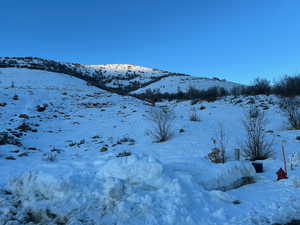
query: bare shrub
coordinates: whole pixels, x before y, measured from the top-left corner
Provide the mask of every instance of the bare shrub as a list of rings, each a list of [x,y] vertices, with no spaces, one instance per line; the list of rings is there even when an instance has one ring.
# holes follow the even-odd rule
[[[280,81],[276,82],[276,83],[273,88],[273,93],[278,95],[288,97],[292,97],[296,96],[300,94],[300,75],[295,75],[297,76],[287,76],[283,77]]]
[[[216,148],[213,148],[211,152],[209,152],[207,156],[208,156],[209,160],[214,163],[223,163],[221,150],[220,149],[215,147]]]
[[[57,154],[53,152],[49,151],[51,152],[44,153],[43,156],[43,160],[50,162],[54,162],[57,161]]]
[[[163,142],[168,140],[172,137],[173,133],[172,128],[175,117],[175,115],[173,111],[167,108],[153,108],[149,113],[147,117],[152,123],[153,126],[151,130],[148,131],[150,135],[151,136],[152,136],[155,142]]]
[[[192,108],[191,110],[190,117],[190,121],[194,121],[195,122],[200,121],[200,118],[198,113],[197,113],[195,108]]]
[[[209,160],[215,163],[225,163],[226,159],[225,153],[226,153],[227,138],[225,132],[224,126],[221,124],[219,124],[219,125],[216,132],[216,139],[212,138],[212,141],[215,146],[212,150],[208,155]]]
[[[227,139],[224,127],[222,124],[219,124],[219,126],[217,130],[216,137],[216,144],[218,145],[221,152],[220,151],[222,163],[225,163],[226,160],[225,155],[226,151]]]
[[[286,114],[289,122],[292,128],[296,129],[300,129],[300,117],[299,102],[294,98],[283,98],[279,104],[282,109]]]
[[[268,95],[271,93],[271,88],[270,81],[266,80],[268,79],[256,78],[253,82],[253,84],[251,90],[251,91],[253,95],[257,95],[261,94]]]
[[[242,145],[242,149],[245,157],[250,160],[263,160],[268,158],[272,156],[274,152],[272,148],[273,141],[268,141],[264,132],[264,128],[267,122],[265,118],[265,114],[253,105],[251,106],[245,115],[245,119],[243,120],[243,124],[246,131],[246,137],[245,141]]]

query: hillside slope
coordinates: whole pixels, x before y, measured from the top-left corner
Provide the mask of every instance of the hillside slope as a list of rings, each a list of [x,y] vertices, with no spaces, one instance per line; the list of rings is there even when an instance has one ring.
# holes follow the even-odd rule
[[[148,85],[164,77],[178,75],[176,74],[165,71],[149,68],[132,65],[122,64],[94,65],[85,65],[74,63],[67,63],[31,57],[2,57],[0,60],[0,68],[25,68],[41,70],[52,72],[67,74],[71,75],[89,82],[91,84],[99,87],[103,89],[124,94]]]
[[[167,77],[160,79],[160,80],[149,85],[132,92],[130,93],[136,94],[140,94],[144,93],[148,90],[155,91],[162,93],[166,93],[175,94],[179,92],[180,91],[186,93],[190,87],[191,88],[199,90],[206,90],[213,87],[223,88],[228,91],[235,87],[240,86],[240,84],[223,80],[221,80],[217,78],[212,79],[208,78],[202,78],[187,76],[169,76],[171,77]]]
[[[289,179],[277,181],[275,172],[283,165],[281,154],[281,143],[284,143],[288,158],[295,151],[299,152],[299,142],[295,138],[300,135],[299,130],[288,130],[286,119],[276,103],[277,99],[273,96],[257,96],[253,98],[258,108],[264,110],[269,121],[265,131],[268,140],[274,139],[275,157],[264,161],[264,173],[256,175],[251,164],[247,161],[234,161],[234,150],[245,137],[242,119],[251,99],[247,97],[235,98],[229,96],[214,102],[204,102],[191,105],[190,101],[176,102],[163,102],[154,107],[129,96],[122,96],[88,85],[82,80],[65,74],[36,70],[13,68],[1,68],[0,73],[0,132],[4,132],[20,143],[4,143],[0,141],[0,224],[28,225],[32,223],[42,225],[58,224],[95,225],[107,224],[130,225],[150,224],[155,225],[197,225],[201,224],[214,225],[219,224],[242,225],[269,225],[275,223],[284,223],[300,214],[300,163],[293,170],[289,170]],[[173,137],[166,142],[154,143],[149,131],[153,129],[153,125],[149,120],[149,112],[160,107],[169,107],[176,117],[172,125]],[[216,146],[211,140],[216,138],[221,123],[226,135],[227,162],[223,164],[216,164],[209,161],[206,156]],[[242,186],[237,185],[243,177],[252,177],[254,183],[249,182]],[[197,112],[200,121],[190,121],[191,112]]]
[[[87,65],[72,63],[65,63],[52,60],[47,60],[39,58],[27,57],[2,57],[0,60],[0,68],[8,68],[12,67],[19,68],[27,68],[59,73],[68,74],[84,80],[95,86],[99,87],[106,90],[122,94],[126,94],[130,93],[135,94],[139,94],[143,93],[148,89],[155,90],[159,90],[162,92],[174,93],[179,90],[184,91],[191,87],[201,90],[216,86],[219,87],[223,87],[228,90],[238,85],[235,83],[217,79],[193,77],[185,74],[176,73],[134,65],[126,64],[115,64],[93,65]]]

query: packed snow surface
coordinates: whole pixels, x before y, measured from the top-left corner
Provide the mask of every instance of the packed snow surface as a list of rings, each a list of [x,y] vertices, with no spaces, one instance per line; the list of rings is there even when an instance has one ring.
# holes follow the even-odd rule
[[[155,105],[171,108],[176,116],[173,126],[173,137],[165,143],[154,143],[152,137],[148,135],[152,125],[147,119],[148,113],[155,107],[131,97],[116,95],[88,85],[84,81],[67,75],[28,69],[0,69],[0,132],[7,132],[21,142],[21,146],[8,144],[0,145],[0,224],[7,225],[35,224],[102,225],[140,225],[144,224],[155,225],[221,225],[245,225],[284,223],[300,215],[300,175],[299,142],[295,138],[300,135],[299,130],[290,130],[285,116],[279,108],[276,96],[254,96],[257,106],[264,111],[269,121],[266,128],[267,139],[274,140],[275,157],[263,161],[264,165],[264,173],[256,174],[250,162],[234,160],[234,151],[245,138],[242,121],[245,111],[249,106],[250,99],[246,97],[237,98],[229,97],[213,102],[202,102],[192,105],[190,101],[178,102],[165,102]],[[206,156],[216,145],[212,140],[216,139],[220,125],[225,130],[226,136],[227,162],[223,164],[216,164],[209,161]],[[281,149],[283,143],[288,160],[288,173],[289,179],[277,181],[275,172],[283,165]],[[200,121],[193,122],[189,120],[192,110],[199,115]]]

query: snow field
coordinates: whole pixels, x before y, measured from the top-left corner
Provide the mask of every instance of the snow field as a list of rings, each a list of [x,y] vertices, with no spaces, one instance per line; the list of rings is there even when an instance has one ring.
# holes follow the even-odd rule
[[[0,130],[13,130],[25,121],[38,132],[27,132],[20,138],[23,146],[4,145],[0,147],[0,224],[10,225],[31,224],[33,219],[38,224],[95,224],[99,225],[126,224],[137,225],[146,224],[161,225],[226,224],[230,225],[241,224],[271,224],[277,222],[284,223],[298,216],[300,211],[299,167],[297,155],[290,160],[295,165],[293,170],[288,169],[289,179],[277,182],[275,173],[283,164],[280,144],[284,144],[289,159],[294,152],[299,153],[299,143],[296,139],[300,132],[296,130],[288,130],[286,119],[276,104],[268,104],[269,109],[264,111],[269,121],[266,128],[267,138],[274,139],[275,157],[264,161],[265,173],[255,174],[250,162],[234,161],[234,150],[245,137],[241,121],[245,110],[249,106],[247,98],[224,98],[212,103],[202,102],[192,106],[189,101],[157,103],[157,107],[165,105],[173,109],[176,115],[173,138],[163,143],[153,143],[151,137],[144,134],[152,126],[145,118],[151,107],[136,99],[117,95],[89,86],[83,81],[66,75],[22,69],[0,69],[0,103],[8,103],[4,107],[0,107]],[[212,141],[221,122],[226,132],[226,145],[228,162],[224,164],[213,164],[205,158],[214,146]],[[274,96],[256,96],[256,103],[276,101]],[[188,119],[193,107],[200,116],[200,122],[193,122]],[[57,160],[53,162],[44,160],[44,154],[50,152],[57,155]],[[241,185],[242,177],[253,177],[254,183],[231,189]],[[49,104],[45,112],[36,112],[36,105]],[[131,156],[118,158],[115,156],[124,151],[131,152]],[[120,142],[125,138],[132,138],[134,142]],[[22,113],[28,115],[29,119],[19,118]],[[13,95],[19,95],[19,100],[12,100]],[[20,153],[27,153],[27,156],[19,157]],[[8,155],[16,160],[7,160]],[[103,146],[108,149],[102,152]],[[200,110],[201,105],[206,108]],[[182,128],[184,133],[178,132]],[[15,88],[11,87],[13,81]]]

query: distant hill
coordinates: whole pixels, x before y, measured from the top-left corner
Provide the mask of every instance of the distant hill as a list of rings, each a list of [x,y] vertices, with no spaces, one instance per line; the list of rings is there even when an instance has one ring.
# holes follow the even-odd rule
[[[215,78],[211,79],[207,78],[194,77],[186,74],[169,72],[167,71],[129,64],[114,64],[92,65],[87,65],[75,63],[69,63],[33,57],[0,57],[0,68],[25,68],[49,71],[50,72],[63,73],[77,77],[86,81],[91,85],[93,85],[103,89],[121,94],[138,94],[145,93],[146,90],[157,90],[163,93],[174,93],[179,90],[184,92],[190,87],[201,90],[205,90],[211,87],[221,87],[228,90],[238,85],[237,83],[229,82]]]

